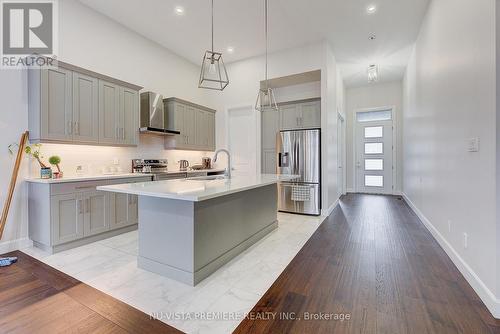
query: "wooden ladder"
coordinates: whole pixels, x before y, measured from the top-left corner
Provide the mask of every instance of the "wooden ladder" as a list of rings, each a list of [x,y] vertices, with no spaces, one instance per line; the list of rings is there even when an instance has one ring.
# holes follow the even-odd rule
[[[2,239],[3,233],[7,220],[9,210],[15,188],[16,183],[23,154],[25,146],[28,140],[29,131],[27,131],[22,134],[19,145],[16,159],[9,186],[7,197],[5,202],[0,220],[0,240]]]

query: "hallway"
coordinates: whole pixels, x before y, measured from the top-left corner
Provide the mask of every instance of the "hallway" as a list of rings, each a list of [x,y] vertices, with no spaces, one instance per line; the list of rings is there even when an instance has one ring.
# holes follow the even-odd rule
[[[235,333],[428,333],[500,333],[500,321],[494,319],[476,294],[421,222],[400,197],[349,194],[341,199],[340,204],[318,229],[273,285],[255,306],[249,318],[241,323]],[[310,321],[304,320],[305,313],[332,315],[345,320],[330,320]],[[295,321],[285,319],[295,317]]]

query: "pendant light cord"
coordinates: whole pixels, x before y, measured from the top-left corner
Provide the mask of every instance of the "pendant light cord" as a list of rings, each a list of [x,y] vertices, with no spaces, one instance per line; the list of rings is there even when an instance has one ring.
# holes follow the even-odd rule
[[[265,63],[266,61],[265,69],[266,89],[267,92],[269,88],[268,83],[268,0],[265,0],[265,30],[266,50],[266,56]]]
[[[214,0],[211,0],[211,22],[212,46],[212,55],[214,51]]]

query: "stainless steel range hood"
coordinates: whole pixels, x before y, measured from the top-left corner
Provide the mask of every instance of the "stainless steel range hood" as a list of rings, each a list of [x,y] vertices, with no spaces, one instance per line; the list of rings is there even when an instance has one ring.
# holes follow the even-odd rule
[[[158,135],[169,136],[180,134],[179,131],[168,130],[166,112],[164,108],[163,97],[162,95],[151,92],[145,92],[140,94],[140,133],[146,133]]]

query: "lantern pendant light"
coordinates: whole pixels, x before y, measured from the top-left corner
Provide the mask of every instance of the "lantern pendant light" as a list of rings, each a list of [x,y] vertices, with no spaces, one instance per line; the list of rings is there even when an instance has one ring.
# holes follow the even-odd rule
[[[210,51],[208,49],[204,54],[202,62],[199,83],[198,87],[201,88],[223,91],[229,83],[227,72],[222,56],[222,53],[214,52],[214,11],[213,0],[211,0],[211,29],[212,47]]]
[[[269,110],[273,110],[278,111],[279,109],[275,97],[273,89],[269,87],[268,76],[268,0],[265,0],[265,38],[266,42],[265,63],[265,84],[264,88],[260,87],[257,98],[255,109],[259,111]]]

